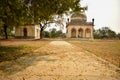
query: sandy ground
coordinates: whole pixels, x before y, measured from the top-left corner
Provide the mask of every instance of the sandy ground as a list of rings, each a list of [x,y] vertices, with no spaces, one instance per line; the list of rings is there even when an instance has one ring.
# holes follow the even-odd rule
[[[118,72],[116,68],[110,66],[106,63],[98,59],[94,56],[78,47],[75,46],[68,43],[64,41],[53,41],[47,45],[40,48],[34,51],[34,53],[26,56],[21,57],[21,58],[14,61],[10,61],[2,63],[0,63],[0,80],[120,80],[120,75],[119,70]]]

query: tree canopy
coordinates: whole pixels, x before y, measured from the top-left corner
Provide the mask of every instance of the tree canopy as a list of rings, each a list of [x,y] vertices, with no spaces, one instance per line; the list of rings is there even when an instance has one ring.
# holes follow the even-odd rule
[[[20,25],[28,21],[25,20],[27,20],[27,16],[26,18],[27,14],[26,11],[27,13],[27,7],[22,0],[0,0],[0,26],[4,26],[3,27],[5,34],[6,40],[8,38],[7,35],[7,28]]]
[[[66,37],[65,33],[62,32],[62,30],[56,30],[55,28],[51,28],[53,29],[50,29],[50,31],[43,31],[43,37],[46,38],[65,38]]]
[[[94,31],[94,38],[103,39],[107,39],[107,38],[111,39],[112,38],[116,38],[117,36],[116,37],[116,32],[112,30],[108,27],[103,27],[99,29]]]
[[[25,2],[29,7],[31,18],[33,19],[33,23],[38,24],[40,24],[40,30],[41,28],[40,34],[40,38],[42,38],[42,33],[45,28],[46,28],[47,24],[52,23],[50,22],[54,22],[54,16],[56,15],[60,15],[64,13],[65,13],[71,9],[72,12],[79,11],[80,11],[81,7],[80,9],[80,0],[25,0]]]
[[[0,25],[2,25],[3,26],[6,37],[7,39],[7,28],[11,26],[13,26],[11,27],[20,25],[29,24],[40,24],[41,31],[43,31],[46,25],[50,23],[50,21],[52,21],[54,17],[52,16],[57,15],[59,15],[65,13],[71,9],[71,11],[79,11],[81,9],[80,6],[80,0],[0,0]]]
[[[26,4],[25,6],[24,2],[21,1],[23,0],[0,0],[0,25],[5,24],[11,26],[15,25],[19,25],[20,23],[24,22],[27,15],[26,11],[27,12]]]
[[[28,6],[29,4],[30,14],[31,14],[33,19],[34,19],[34,23],[38,23],[43,22],[47,20],[47,21],[52,19],[53,15],[59,14],[58,15],[65,13],[65,12],[70,10],[71,8],[73,12],[74,11],[80,10],[80,3],[79,5],[80,0],[25,0],[25,2]]]

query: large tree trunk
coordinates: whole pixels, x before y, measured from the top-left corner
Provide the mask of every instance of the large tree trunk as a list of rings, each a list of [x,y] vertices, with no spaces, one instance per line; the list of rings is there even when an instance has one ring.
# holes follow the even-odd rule
[[[44,38],[43,37],[42,32],[43,34],[43,28],[41,28],[40,33],[40,39]]]
[[[5,38],[6,39],[8,39],[7,28],[8,27],[5,23],[3,27],[4,28]]]

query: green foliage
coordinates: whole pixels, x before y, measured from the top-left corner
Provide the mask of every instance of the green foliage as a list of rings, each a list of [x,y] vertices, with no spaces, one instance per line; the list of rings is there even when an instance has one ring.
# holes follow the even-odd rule
[[[32,17],[31,17],[34,21],[35,24],[40,24],[41,31],[40,32],[40,38],[42,38],[42,34],[47,25],[51,23],[56,23],[55,19],[54,21],[54,16],[57,15],[62,15],[63,13],[67,13],[71,8],[72,12],[79,11],[80,11],[81,7],[80,9],[80,0],[25,0],[26,4],[27,4],[29,5],[30,3],[29,9],[30,11],[30,15],[32,15]]]
[[[50,33],[50,37],[53,38],[57,37],[56,36],[56,29],[54,28],[52,29],[51,29]]]
[[[54,27],[52,30],[51,28],[50,34],[50,38],[59,38],[57,37],[65,38],[66,35],[61,31],[63,30],[59,30],[57,31]]]
[[[47,31],[43,31],[43,37],[48,38],[50,38],[50,33]]]
[[[117,36],[118,39],[120,39],[120,33],[118,33]]]
[[[66,34],[61,31],[63,30],[58,30],[58,31],[54,28],[50,30],[50,32],[47,31],[43,31],[43,37],[48,38],[59,38],[57,37],[65,38],[66,35],[64,35]]]
[[[8,35],[9,36],[13,36],[12,30],[13,32],[13,27],[9,26],[11,27],[8,27],[7,31]],[[0,27],[0,36],[2,37],[6,36],[5,35],[3,27]]]
[[[13,28],[14,26],[23,25],[27,23],[28,23],[29,20],[28,15],[29,17],[28,13],[28,11],[29,13],[28,8],[25,4],[23,0],[0,0],[0,26],[4,28],[3,29],[4,33],[2,34],[5,34],[5,38],[8,39],[8,31],[10,30],[6,30],[11,27]]]
[[[108,27],[102,27],[102,28],[94,31],[94,38],[101,39],[108,38],[113,39],[111,38],[116,38],[116,33],[113,31]]]
[[[26,11],[27,13],[27,8],[22,1],[23,0],[0,0],[0,22],[1,24],[0,25],[7,24],[5,25],[13,26],[21,24],[23,21],[25,16],[27,16]]]
[[[53,22],[54,21],[54,17],[52,16],[56,15],[60,15],[64,13],[65,13],[71,9],[73,11],[71,12],[79,11],[81,10],[80,5],[80,0],[0,0],[0,25],[5,25],[3,26],[4,28],[4,32],[7,39],[7,28],[11,26],[11,27],[20,25],[29,24],[40,24],[41,32],[41,36],[42,34],[42,32],[45,28],[50,22],[51,21]]]
[[[56,14],[59,15],[65,13],[65,12],[70,10],[71,9],[73,10],[71,11],[76,11],[80,10],[80,2],[79,4],[80,0],[25,0],[26,4],[29,4],[27,5],[32,4],[29,6],[30,12],[31,16],[32,14],[32,18],[33,18],[35,23],[45,22],[51,20],[52,20],[54,14],[55,16]]]
[[[2,27],[0,27],[0,36],[3,36],[4,35],[4,31]]]

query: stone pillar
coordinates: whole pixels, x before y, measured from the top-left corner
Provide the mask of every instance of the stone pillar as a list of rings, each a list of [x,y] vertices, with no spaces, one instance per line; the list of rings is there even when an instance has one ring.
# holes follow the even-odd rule
[[[91,39],[93,39],[93,26],[91,29]]]
[[[83,32],[83,38],[87,37],[85,35],[85,31],[86,29],[84,27]]]
[[[23,25],[20,29],[20,36],[24,37],[22,36],[24,36],[23,31]]]
[[[68,30],[66,26],[66,36],[68,39]]]
[[[71,29],[69,28],[67,28],[67,32],[68,31],[66,35],[67,35],[67,38],[70,38],[71,36]]]
[[[78,38],[78,30],[76,28],[76,38]]]

